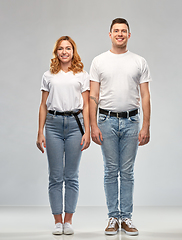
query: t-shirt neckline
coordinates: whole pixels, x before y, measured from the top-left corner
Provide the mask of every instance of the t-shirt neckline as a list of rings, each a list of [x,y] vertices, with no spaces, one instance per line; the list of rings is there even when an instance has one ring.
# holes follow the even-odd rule
[[[123,57],[127,55],[129,52],[129,50],[128,50],[124,53],[118,54],[114,54],[116,53],[111,52],[111,50],[108,50],[109,53],[114,56],[123,56]]]
[[[71,72],[72,71],[65,72],[62,70],[61,69],[60,73],[67,74]]]

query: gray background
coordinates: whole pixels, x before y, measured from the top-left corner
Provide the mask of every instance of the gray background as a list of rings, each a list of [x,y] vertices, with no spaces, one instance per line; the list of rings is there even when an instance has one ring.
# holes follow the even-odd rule
[[[37,131],[38,108],[40,103],[40,85],[42,74],[48,69],[54,43],[61,35],[70,35],[77,44],[79,53],[85,66],[85,70],[89,71],[92,59],[97,55],[110,49],[111,44],[108,35],[110,23],[115,17],[124,17],[129,21],[132,34],[129,44],[129,50],[143,56],[149,64],[153,80],[151,84],[152,109],[151,130],[151,142],[147,146],[139,148],[135,168],[135,189],[134,202],[136,206],[180,206],[182,202],[182,176],[181,172],[182,166],[182,153],[181,102],[181,70],[182,56],[181,47],[182,37],[181,26],[182,20],[181,13],[182,1],[155,0],[151,1],[141,0],[114,0],[110,1],[100,0],[15,0],[0,0],[0,27],[1,31],[0,46],[1,70],[0,101],[1,105],[0,134],[0,205],[48,205],[47,185],[48,179],[46,154],[41,154],[35,146]],[[89,149],[83,153],[80,169],[80,187],[79,206],[100,206],[105,205],[105,199],[103,187],[103,164],[100,147],[92,143]]]

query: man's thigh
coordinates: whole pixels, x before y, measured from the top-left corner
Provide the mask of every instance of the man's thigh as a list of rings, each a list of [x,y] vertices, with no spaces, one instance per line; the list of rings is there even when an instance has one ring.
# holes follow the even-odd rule
[[[108,171],[118,171],[119,163],[119,145],[118,128],[118,124],[117,119],[111,118],[108,117],[108,116],[101,114],[100,113],[99,118],[98,125],[102,133],[103,139],[103,141],[101,147],[103,155],[105,168],[107,168]]]

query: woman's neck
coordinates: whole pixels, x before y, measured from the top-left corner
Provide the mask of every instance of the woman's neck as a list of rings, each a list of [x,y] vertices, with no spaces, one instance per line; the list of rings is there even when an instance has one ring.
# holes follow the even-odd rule
[[[69,67],[71,67],[71,63],[66,64],[66,63],[62,64],[61,65],[61,70],[65,72],[68,72],[69,71]]]

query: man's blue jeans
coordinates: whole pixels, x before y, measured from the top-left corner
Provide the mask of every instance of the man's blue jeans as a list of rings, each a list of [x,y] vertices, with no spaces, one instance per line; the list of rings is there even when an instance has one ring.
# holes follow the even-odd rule
[[[98,125],[102,133],[103,137],[103,141],[101,146],[104,162],[104,185],[105,191],[109,217],[124,218],[131,218],[133,209],[133,198],[134,176],[134,164],[138,146],[139,120],[139,114],[136,115],[129,118],[120,118],[107,116],[103,114],[99,114]],[[119,184],[120,191],[118,191],[118,182]],[[117,180],[120,176],[120,182]]]
[[[82,137],[80,130],[74,116],[65,116],[57,115],[55,116],[49,113],[48,112],[46,119],[46,123],[45,127],[46,133],[46,147],[48,159],[49,169],[49,196],[51,208],[53,215],[62,214],[63,210],[63,181],[65,184],[65,198],[64,205],[65,203],[64,211],[68,213],[74,213],[76,206],[78,197],[79,185],[78,178],[80,158],[81,158],[81,150],[82,146],[80,145]],[[83,127],[83,117],[81,112],[78,116]]]

